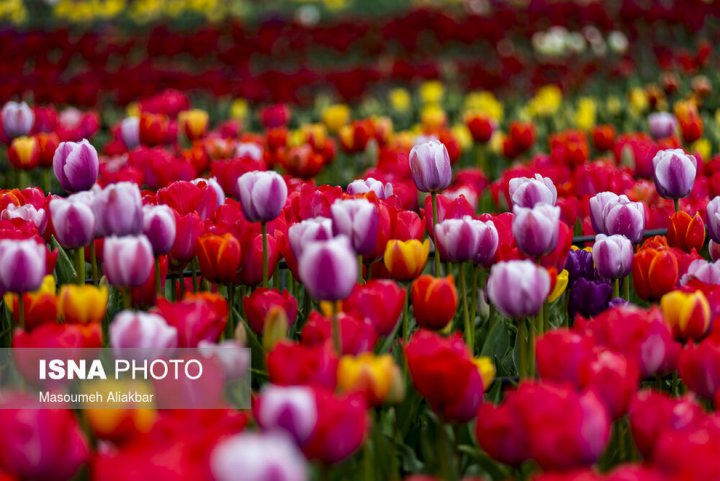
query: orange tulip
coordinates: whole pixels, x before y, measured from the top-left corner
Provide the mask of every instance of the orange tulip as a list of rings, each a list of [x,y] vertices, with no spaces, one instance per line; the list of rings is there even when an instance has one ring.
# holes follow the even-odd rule
[[[670,250],[665,248],[641,248],[634,256],[632,269],[633,281],[635,290],[639,297],[645,300],[656,300],[661,298],[665,294],[674,289],[678,281],[679,275],[679,268],[677,260],[674,253]]]
[[[705,225],[700,215],[697,213],[692,218],[686,211],[679,211],[670,216],[670,224],[668,230],[667,238],[668,244],[672,247],[678,247],[687,252],[691,252],[692,249],[701,250],[704,244],[705,238]]]
[[[428,258],[429,252],[429,240],[421,241],[414,239],[403,241],[394,239],[387,242],[384,257],[384,263],[386,267],[393,279],[401,281],[406,281],[414,279],[422,273]]]

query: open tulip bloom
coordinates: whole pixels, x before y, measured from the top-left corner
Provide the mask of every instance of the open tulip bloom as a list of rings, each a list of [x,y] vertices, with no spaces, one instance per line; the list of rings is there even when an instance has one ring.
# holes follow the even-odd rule
[[[399,0],[376,16],[363,1],[281,2],[78,1],[28,2],[0,0],[1,36],[8,48],[0,67],[0,144],[5,150],[0,187],[0,481],[341,481],[720,481],[720,175],[717,49],[720,1],[422,2]],[[98,351],[127,362],[199,361],[204,373],[175,385],[139,370],[105,381],[84,353]],[[90,400],[100,381],[114,393],[156,397],[120,405]],[[482,55],[458,55],[460,45]]]

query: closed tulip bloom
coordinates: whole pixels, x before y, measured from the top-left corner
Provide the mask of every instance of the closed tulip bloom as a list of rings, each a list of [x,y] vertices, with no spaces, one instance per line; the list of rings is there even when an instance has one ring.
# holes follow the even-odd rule
[[[703,283],[711,285],[720,285],[720,261],[709,262],[703,259],[697,259],[690,263],[686,273],[681,279],[681,285],[687,285],[691,280],[695,279]]]
[[[720,260],[720,243],[715,242],[714,240],[710,240],[708,244],[708,250],[711,260],[714,261]]]
[[[52,222],[58,242],[65,248],[75,248],[87,246],[95,239],[96,221],[95,215],[90,206],[83,202],[57,198],[50,200],[49,206]]]
[[[707,226],[708,234],[715,243],[720,243],[720,196],[716,196],[706,205],[707,221]]]
[[[632,267],[633,253],[632,243],[626,237],[619,235],[606,236],[602,234],[596,236],[592,252],[593,259],[597,270],[600,276],[606,279],[616,279],[627,276],[630,272]]]
[[[404,241],[394,239],[387,242],[384,257],[384,264],[390,275],[394,279],[400,281],[406,281],[414,279],[422,273],[427,262],[430,248],[430,244],[428,238],[421,242],[415,239]]]
[[[36,167],[39,163],[40,155],[39,143],[35,137],[16,137],[9,146],[7,153],[9,162],[15,169],[30,170]]]
[[[305,386],[280,386],[269,384],[263,387],[257,399],[253,404],[253,414],[259,426],[265,431],[278,431],[288,433],[296,443],[301,445],[309,438],[315,428],[318,415],[314,394],[312,388]]]
[[[44,234],[47,225],[48,217],[46,209],[41,208],[37,208],[31,204],[25,204],[20,206],[10,203],[0,214],[0,219],[4,220],[21,219],[27,221],[31,221],[37,227],[38,231],[41,235]]]
[[[328,240],[333,237],[332,230],[332,219],[324,217],[316,217],[301,221],[301,222],[291,225],[288,230],[288,238],[292,251],[298,259],[302,254],[305,246],[312,242]]]
[[[268,318],[273,308],[278,307],[284,312],[288,324],[294,323],[296,319],[298,310],[297,300],[286,290],[280,291],[276,289],[263,288],[259,288],[254,290],[247,296],[242,299],[242,303],[245,316],[251,329],[259,336],[263,335]]]
[[[218,481],[305,481],[309,480],[307,464],[304,457],[292,442],[288,436],[278,433],[252,433],[248,432],[235,435],[223,440],[213,449],[210,461],[211,471],[214,479]]]
[[[347,297],[351,292],[358,275],[358,268],[356,259],[348,238],[344,236],[339,236],[329,240],[314,242],[307,246],[299,260],[299,272],[300,278],[306,288],[315,299],[324,300],[341,300]]]
[[[209,122],[209,117],[208,112],[198,109],[187,110],[179,113],[178,119],[180,128],[190,140],[198,139],[204,136],[207,131]]]
[[[435,330],[443,329],[453,320],[458,306],[458,296],[453,277],[438,278],[428,275],[423,275],[414,281],[411,288],[413,310],[416,321],[419,326]]]
[[[367,179],[358,179],[353,181],[347,186],[347,194],[365,194],[370,192],[374,192],[378,199],[387,199],[393,195],[393,187],[391,183],[384,183],[371,177]]]
[[[176,235],[176,222],[175,215],[171,208],[165,205],[158,205],[156,206],[144,206],[143,211],[143,233],[148,239],[152,246],[154,255],[157,256],[169,253],[174,243]]]
[[[514,216],[512,224],[512,231],[520,250],[530,256],[538,257],[553,251],[557,245],[560,214],[560,208],[546,204],[538,204],[531,208],[515,206],[513,210]]]
[[[331,207],[331,213],[333,228],[333,233],[337,235],[341,234],[346,236],[351,242],[353,248],[357,254],[366,256],[372,253],[376,246],[378,238],[378,209],[374,204],[365,199],[348,199],[346,200],[337,200]]]
[[[605,234],[610,235],[623,235],[632,241],[630,242],[637,243],[642,239],[645,221],[645,211],[642,202],[632,202],[625,196],[621,194],[616,201],[608,203],[605,208],[604,213]]]
[[[612,287],[609,281],[597,279],[588,279],[580,278],[572,286],[568,303],[568,310],[571,320],[578,314],[587,317],[595,316],[607,308],[612,294]]]
[[[6,291],[17,293],[36,291],[42,284],[46,271],[46,248],[34,239],[20,240],[7,240],[0,240],[0,286]]]
[[[152,270],[154,259],[150,243],[144,235],[136,236],[117,237],[113,236],[105,239],[103,250],[103,270],[111,285],[121,287],[137,287],[142,285],[148,278]]]
[[[642,248],[634,256],[632,269],[633,281],[635,291],[640,298],[646,300],[655,300],[660,299],[663,295],[672,290],[676,287],[679,275],[679,268],[677,259],[674,253],[667,249]]]
[[[108,299],[108,290],[106,286],[80,285],[67,284],[63,285],[57,298],[58,310],[59,315],[63,318],[65,323],[75,323],[80,324],[99,323],[104,317],[106,312]]]
[[[492,261],[498,246],[499,240],[498,232],[493,222],[476,220],[469,216],[465,216],[461,219],[449,219],[439,223],[435,228],[435,237],[437,241],[439,252],[444,261],[457,262],[472,262],[478,264],[486,265]]]
[[[409,159],[410,170],[415,184],[419,191],[426,192],[437,192],[441,191],[449,186],[452,180],[452,174],[450,158],[448,151],[444,144],[436,140],[430,140],[425,142],[415,145],[410,152]]]
[[[3,106],[1,114],[3,130],[11,139],[29,134],[33,127],[35,114],[32,109],[24,102],[19,102],[9,101]]]
[[[498,263],[493,266],[487,284],[488,295],[491,302],[505,315],[512,318],[520,318],[532,316],[538,313],[550,291],[550,277],[547,271],[530,261],[511,261]]]
[[[697,169],[697,162],[694,156],[687,154],[681,149],[666,149],[658,152],[653,159],[654,177],[655,185],[658,192],[662,197],[677,199],[682,198],[688,195],[692,189],[695,180]]]
[[[589,199],[590,214],[590,218],[593,229],[596,234],[608,234],[605,225],[605,215],[607,206],[617,201],[619,197],[618,195],[612,192],[600,192]]]
[[[701,216],[697,213],[691,217],[686,211],[679,211],[670,216],[667,237],[668,245],[672,247],[677,247],[688,253],[694,249],[700,251],[704,245],[706,232],[704,223]]]
[[[99,163],[97,151],[86,139],[79,142],[64,142],[60,143],[53,158],[53,171],[61,186],[65,191],[72,192],[84,191],[89,189],[95,184],[99,170]]]
[[[557,198],[557,190],[552,180],[539,174],[535,174],[535,178],[519,177],[514,178],[509,181],[509,194],[513,204],[522,207],[531,208],[540,203],[555,205]]]
[[[121,182],[106,186],[103,190],[97,193],[93,202],[93,207],[96,217],[96,232],[99,237],[135,235],[143,233],[143,211],[140,190],[136,184],[129,182]]]
[[[677,121],[674,115],[668,112],[653,112],[648,117],[648,124],[651,136],[655,139],[661,139],[671,137],[675,135],[677,128]]]
[[[720,357],[720,336],[712,335],[698,344],[691,343],[682,351],[679,362],[679,374],[684,384],[694,393],[707,399],[716,399],[720,390]]]
[[[342,306],[343,312],[355,314],[371,323],[378,335],[387,336],[392,333],[401,317],[407,290],[391,280],[377,279],[372,279],[363,284],[357,284],[348,298],[344,300]]]
[[[110,326],[110,345],[116,353],[120,354],[126,349],[141,349],[150,354],[153,359],[178,346],[178,331],[174,326],[170,326],[163,317],[153,313],[137,312],[127,310],[119,313],[115,316]]]
[[[682,340],[693,339],[691,340],[698,341],[704,337],[710,327],[711,321],[711,312],[709,303],[705,295],[701,291],[687,292],[676,290],[662,296],[661,307],[666,322],[671,329],[675,338]]]
[[[243,213],[250,222],[268,222],[278,218],[284,206],[287,196],[287,186],[284,180],[276,171],[254,171],[243,174],[237,181],[240,202]]]
[[[368,352],[353,356],[343,356],[340,360],[338,371],[338,387],[341,392],[348,393],[359,393],[364,396],[369,405],[380,405],[385,402],[395,402],[402,400],[404,385],[401,372],[390,354],[379,355]]]
[[[202,235],[198,240],[196,246],[196,255],[198,259],[200,270],[203,276],[211,282],[228,283],[233,282],[241,261],[241,247],[239,241],[231,234],[227,233],[223,235],[209,234]]]
[[[120,129],[120,137],[129,151],[140,145],[140,134],[139,125],[140,121],[138,117],[127,117],[121,121],[119,131]]]

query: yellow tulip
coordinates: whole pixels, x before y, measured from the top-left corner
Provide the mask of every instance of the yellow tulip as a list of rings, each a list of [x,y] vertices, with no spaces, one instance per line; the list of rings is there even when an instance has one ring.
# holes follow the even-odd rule
[[[551,85],[541,87],[533,98],[528,103],[528,109],[531,116],[539,116],[543,117],[555,114],[559,109],[562,103],[562,92],[557,86]]]
[[[586,131],[591,129],[595,125],[596,119],[596,103],[592,98],[584,97],[579,100],[576,115],[576,123],[579,128]]]
[[[709,140],[705,138],[701,138],[694,142],[691,146],[691,151],[699,154],[702,159],[706,160],[711,158],[712,150],[711,144]]]
[[[105,315],[107,307],[108,295],[108,290],[106,286],[80,285],[66,284],[61,289],[58,298],[58,310],[61,317],[68,323],[86,324],[100,322]]]
[[[336,105],[331,105],[325,108],[322,113],[322,120],[329,132],[333,133],[337,132],[350,121],[351,112],[348,106],[344,104],[334,104]]]
[[[248,106],[247,102],[243,99],[235,99],[232,103],[230,109],[230,115],[233,119],[243,121],[241,120],[245,120],[248,114]]]
[[[428,238],[421,242],[416,239],[412,239],[405,241],[393,239],[387,242],[384,257],[384,263],[391,276],[396,280],[405,281],[414,279],[421,274],[427,262],[430,247]]]
[[[424,104],[437,104],[441,102],[443,98],[445,90],[444,85],[439,81],[427,81],[423,83],[420,87],[419,91],[419,95],[421,100]]]
[[[551,303],[556,301],[566,290],[568,285],[569,279],[569,272],[564,268],[557,276],[556,283],[553,290],[548,297],[547,301]]]
[[[405,113],[410,109],[412,101],[410,93],[406,89],[402,88],[393,88],[388,95],[388,99],[391,107],[395,112],[401,113]]]
[[[473,92],[467,95],[465,99],[465,111],[475,113],[491,118],[498,123],[502,122],[504,115],[504,109],[503,104],[490,92],[482,91],[480,92]]]
[[[402,376],[398,367],[390,354],[380,355],[368,352],[355,356],[342,356],[338,368],[338,388],[343,392],[362,392],[372,404],[380,404],[387,400],[393,389],[395,384],[402,383]]]
[[[710,327],[711,317],[710,305],[705,295],[700,290],[690,293],[677,290],[668,293],[663,296],[661,300],[661,309],[667,325],[669,326],[675,336],[683,340],[687,339],[700,340],[705,334]]]
[[[476,365],[483,381],[483,385],[485,390],[489,389],[490,386],[495,377],[496,373],[496,369],[490,357],[482,356],[475,359],[473,360]]]
[[[633,88],[629,94],[629,102],[631,110],[637,113],[641,113],[648,109],[649,103],[645,90],[641,88]]]
[[[196,139],[204,135],[207,130],[209,122],[209,113],[200,109],[191,109],[180,113],[178,117],[180,127],[190,139]]]
[[[134,435],[150,432],[156,418],[156,412],[153,405],[120,405],[107,401],[109,393],[120,391],[124,392],[131,391],[146,395],[152,394],[152,389],[148,383],[142,381],[120,380],[102,380],[86,384],[83,390],[88,394],[100,393],[102,401],[84,404],[84,412],[90,428],[96,437],[102,439],[121,440]]]
[[[423,108],[421,112],[421,123],[425,132],[436,132],[442,128],[446,124],[447,118],[445,111],[438,105],[432,104]]]

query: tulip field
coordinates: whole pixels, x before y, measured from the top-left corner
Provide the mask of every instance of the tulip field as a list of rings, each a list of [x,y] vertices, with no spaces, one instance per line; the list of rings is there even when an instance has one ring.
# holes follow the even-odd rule
[[[286,1],[86,0],[39,2],[0,0],[0,40],[5,47],[0,80],[0,481],[720,481],[720,51],[720,4],[709,0],[495,0],[290,0]]]

